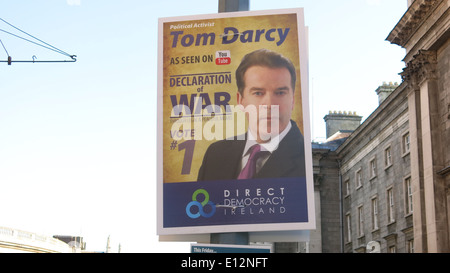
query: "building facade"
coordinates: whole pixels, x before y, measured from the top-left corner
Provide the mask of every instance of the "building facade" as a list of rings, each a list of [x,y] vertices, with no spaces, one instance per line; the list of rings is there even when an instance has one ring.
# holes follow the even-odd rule
[[[408,4],[408,9],[386,39],[406,49],[405,61],[406,66],[401,74],[403,81],[400,85],[385,83],[376,89],[379,101],[379,107],[360,125],[352,114],[330,113],[324,118],[327,126],[327,142],[313,144],[314,177],[316,194],[319,204],[317,214],[319,230],[311,232],[311,238],[321,244],[321,252],[346,252],[423,253],[450,252],[450,0],[410,0]]]
[[[340,177],[342,185],[344,252],[371,252],[371,248],[367,248],[368,244],[374,246],[382,252],[413,252],[413,233],[411,187],[410,150],[409,140],[408,103],[407,97],[404,91],[406,85],[402,84],[384,100],[370,117],[360,126],[351,135],[337,150],[340,162]]]
[[[312,143],[312,148],[313,168],[316,208],[316,230],[310,232],[310,252],[331,253],[337,253],[342,252],[342,222],[341,193],[338,156],[336,150],[344,141],[348,133],[342,133],[338,139],[339,133],[333,133],[334,138],[324,143]],[[332,124],[335,120],[330,112],[326,121],[331,126],[337,126]],[[336,123],[341,121],[339,116]],[[347,127],[347,132],[351,129]]]
[[[414,251],[419,252],[450,252],[449,238],[450,216],[450,94],[450,0],[416,0],[411,2],[407,11],[389,35],[387,40],[406,49],[406,55],[404,59],[406,67],[401,74],[405,85],[405,90],[408,100],[408,110],[410,141],[411,178],[413,207]]]
[[[80,248],[74,246],[64,242],[56,238],[46,236],[26,231],[5,227],[0,227],[0,253],[72,253],[79,252]]]

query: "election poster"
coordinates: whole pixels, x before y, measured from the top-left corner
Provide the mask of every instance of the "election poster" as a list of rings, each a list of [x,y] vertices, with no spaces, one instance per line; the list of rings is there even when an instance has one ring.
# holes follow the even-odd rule
[[[158,49],[158,154],[157,194],[158,230],[159,235],[315,229],[314,196],[311,153],[310,126],[308,99],[308,68],[307,39],[302,9],[240,12],[165,18],[159,18]]]

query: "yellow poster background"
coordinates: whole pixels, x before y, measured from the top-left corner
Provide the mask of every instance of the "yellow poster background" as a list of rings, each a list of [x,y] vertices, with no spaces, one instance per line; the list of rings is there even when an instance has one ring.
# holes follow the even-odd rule
[[[297,124],[303,134],[302,96],[300,70],[300,62],[297,14],[265,15],[245,17],[217,18],[213,19],[167,22],[163,26],[163,117],[163,132],[157,132],[163,134],[163,182],[167,183],[196,181],[198,172],[202,162],[204,153],[210,144],[219,140],[197,140],[186,146],[185,139],[174,139],[174,124],[178,119],[171,117],[174,97],[179,103],[181,94],[187,96],[189,103],[193,94],[208,93],[211,103],[214,103],[214,94],[220,92],[227,92],[231,98],[229,104],[236,105],[237,88],[235,78],[235,71],[244,55],[256,50],[264,48],[280,53],[292,61],[297,71],[297,79],[295,91],[295,104],[292,118]],[[272,35],[276,41],[267,41],[263,34],[259,41],[255,41],[243,43],[239,38],[231,44],[222,44],[222,35],[226,27],[233,27],[241,33],[252,29],[254,35],[257,30],[282,29],[290,29],[285,41],[281,44],[277,45],[278,38],[276,32]],[[231,83],[183,86],[180,81],[175,85],[176,76],[212,73],[224,73],[231,74]],[[210,44],[212,40],[206,39],[207,44],[203,46],[204,38],[198,45],[188,37],[184,39],[185,45],[192,42],[191,46],[183,46],[181,42],[183,35],[191,35],[194,39],[199,34],[210,34],[215,33],[214,45]],[[216,65],[215,60],[217,51],[230,51],[231,64],[221,65]],[[182,167],[190,162],[189,172],[182,175]],[[209,119],[202,119],[203,126]],[[203,132],[195,131],[196,137]],[[174,37],[178,38],[174,48]],[[189,125],[193,129],[193,118]],[[180,34],[170,34],[176,31]],[[236,134],[243,134],[239,130]]]

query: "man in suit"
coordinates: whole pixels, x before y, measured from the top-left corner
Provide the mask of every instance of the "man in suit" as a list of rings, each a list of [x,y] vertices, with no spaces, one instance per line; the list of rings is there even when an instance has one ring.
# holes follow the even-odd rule
[[[237,101],[244,109],[256,109],[251,117],[248,117],[251,113],[246,113],[249,121],[249,128],[245,136],[219,141],[210,145],[205,154],[198,175],[198,181],[213,180],[289,177],[305,177],[304,142],[303,136],[295,122],[290,119],[294,105],[294,97],[296,78],[296,71],[291,61],[280,54],[266,49],[261,49],[247,54],[242,60],[236,71],[236,78],[238,90]]]

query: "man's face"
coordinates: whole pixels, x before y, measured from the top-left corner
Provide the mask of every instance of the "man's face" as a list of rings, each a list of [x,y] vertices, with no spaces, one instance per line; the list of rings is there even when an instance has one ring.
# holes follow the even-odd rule
[[[250,122],[249,127],[253,135],[257,137],[257,142],[264,142],[268,141],[267,132],[273,136],[284,130],[290,121],[294,103],[294,92],[291,83],[291,76],[289,70],[285,68],[272,68],[260,66],[252,66],[245,72],[244,77],[245,87],[242,94],[238,93],[237,98],[238,103],[245,107],[252,105],[256,107],[257,115],[256,122]],[[278,114],[273,110],[273,106],[278,107]]]

